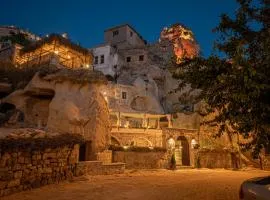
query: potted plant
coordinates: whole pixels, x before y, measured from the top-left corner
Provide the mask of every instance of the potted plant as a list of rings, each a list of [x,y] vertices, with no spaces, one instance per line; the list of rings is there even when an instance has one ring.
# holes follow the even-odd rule
[[[175,154],[173,153],[171,157],[170,164],[170,168],[171,170],[175,170],[176,168],[176,163]]]

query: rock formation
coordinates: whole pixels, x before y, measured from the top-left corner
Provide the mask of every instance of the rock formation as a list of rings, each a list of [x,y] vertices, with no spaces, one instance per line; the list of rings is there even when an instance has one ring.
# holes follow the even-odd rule
[[[52,72],[41,71],[37,73],[24,89],[17,90],[2,100],[2,103],[8,105],[14,105],[16,109],[23,113],[23,121],[22,126],[31,127],[36,127],[50,131],[61,133],[68,133],[81,134],[86,141],[91,141],[91,157],[93,160],[95,154],[104,150],[108,147],[110,126],[107,104],[100,92],[100,87],[106,83],[105,77],[100,73],[87,70],[56,69]],[[6,123],[5,126],[11,126],[10,124]]]

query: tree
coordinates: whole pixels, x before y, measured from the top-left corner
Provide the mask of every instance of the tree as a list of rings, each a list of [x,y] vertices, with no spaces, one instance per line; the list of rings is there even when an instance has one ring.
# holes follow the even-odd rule
[[[176,68],[174,76],[182,80],[179,90],[188,83],[193,88],[201,89],[202,91],[198,99],[206,102],[209,107],[208,114],[212,112],[217,113],[214,119],[207,122],[208,124],[215,123],[219,125],[219,135],[225,132],[228,127],[246,138],[252,138],[252,142],[244,146],[244,148],[252,148],[255,157],[257,156],[262,148],[267,147],[270,142],[270,49],[270,10],[267,4],[267,0],[237,0],[239,6],[233,18],[225,14],[221,15],[221,20],[219,24],[214,30],[219,35],[219,39],[215,42],[215,49],[218,53],[213,54],[207,58],[199,57],[192,59],[186,59],[182,64],[175,64]]]
[[[18,44],[23,45],[21,46],[26,46],[30,44],[30,40],[28,39],[27,38],[26,34],[20,32],[18,33],[11,32],[10,35],[1,37],[0,40],[0,42],[5,42],[9,41],[13,44],[17,43]]]

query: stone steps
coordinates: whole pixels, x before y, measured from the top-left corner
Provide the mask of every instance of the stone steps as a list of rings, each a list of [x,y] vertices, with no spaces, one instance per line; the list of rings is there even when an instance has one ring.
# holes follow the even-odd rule
[[[176,164],[176,169],[193,169],[193,167],[191,166],[177,165]]]
[[[182,156],[180,151],[179,150],[175,150],[175,155],[176,165],[182,165]]]

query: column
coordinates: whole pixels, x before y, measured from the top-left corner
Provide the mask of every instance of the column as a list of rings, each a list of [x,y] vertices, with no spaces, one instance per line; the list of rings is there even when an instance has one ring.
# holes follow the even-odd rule
[[[168,121],[168,128],[172,128],[171,114],[167,114],[166,116]]]

